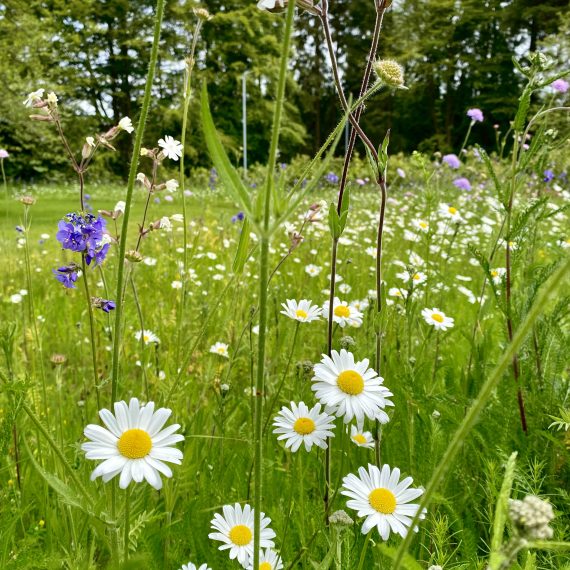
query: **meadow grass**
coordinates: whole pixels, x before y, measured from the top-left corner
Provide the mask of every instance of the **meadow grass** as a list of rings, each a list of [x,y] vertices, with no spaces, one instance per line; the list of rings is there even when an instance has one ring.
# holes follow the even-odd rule
[[[129,568],[178,568],[189,559],[216,568],[238,568],[208,537],[212,515],[225,504],[251,502],[253,458],[252,429],[256,343],[257,251],[253,251],[241,276],[232,276],[231,270],[242,223],[229,220],[237,212],[220,191],[198,188],[188,200],[189,246],[185,318],[179,330],[177,290],[171,284],[181,280],[182,227],[175,221],[171,232],[151,232],[140,247],[147,262],[132,264],[132,279],[142,311],[142,323],[128,279],[119,389],[120,399],[135,397],[171,408],[185,438],[183,463],[159,492],[139,484],[130,491]],[[13,199],[3,202],[7,222],[3,224],[2,324],[5,360],[3,366],[14,387],[2,391],[1,568],[95,568],[109,566],[110,485],[88,481],[95,462],[85,460],[80,448],[85,425],[98,422],[87,315],[82,288],[64,290],[50,271],[73,257],[54,239],[59,217],[78,208],[74,189],[36,188],[27,232],[32,280],[29,287],[21,233],[14,228],[22,223],[24,206]],[[507,344],[505,318],[500,309],[505,281],[485,287],[482,307],[476,300],[487,277],[472,248],[488,254],[497,240],[502,221],[488,181],[473,156],[466,162],[475,191],[465,193],[452,186],[450,170],[441,165],[428,185],[414,174],[395,183],[389,197],[384,260],[386,290],[399,287],[408,298],[386,295],[380,373],[394,396],[389,422],[381,430],[381,461],[398,467],[419,486],[426,485],[449,441]],[[563,299],[549,302],[520,353],[521,379],[528,422],[528,436],[521,431],[515,381],[506,373],[464,445],[444,484],[440,486],[409,552],[422,568],[435,563],[447,568],[485,568],[496,504],[508,456],[518,451],[513,497],[535,494],[548,498],[556,509],[555,535],[558,542],[569,540],[568,451],[563,433],[547,430],[567,398],[568,307]],[[289,401],[316,403],[311,387],[312,367],[326,351],[326,320],[300,325],[280,313],[282,301],[306,298],[321,306],[327,298],[330,239],[324,213],[319,220],[305,225],[303,242],[290,253],[291,237],[281,229],[270,251],[270,272],[279,265],[269,288],[262,510],[270,517],[285,568],[357,568],[365,541],[358,523],[342,531],[324,525],[324,451],[289,453],[273,434],[271,419]],[[371,185],[358,186],[352,176],[350,222],[339,243],[337,296],[358,304],[364,315],[362,327],[334,328],[334,347],[347,347],[359,359],[374,359],[374,311],[376,194]],[[547,218],[562,202],[561,195],[537,178],[527,183],[520,203],[547,196],[549,201],[534,210],[513,251],[516,323],[523,319],[540,283],[565,256],[566,212]],[[333,511],[348,508],[338,491],[344,476],[375,460],[374,449],[358,448],[337,419],[331,454]],[[111,324],[109,315],[96,310],[95,328],[101,406],[110,408]],[[362,568],[390,568],[396,536],[383,545],[377,534],[370,537]],[[116,247],[101,270],[86,270],[93,295],[110,298],[104,283],[115,283]],[[523,568],[564,568],[570,564],[567,554],[539,552],[519,559]],[[94,209],[112,209],[123,188],[88,187]],[[434,330],[419,313],[435,306],[456,320],[448,332]],[[69,463],[67,468],[25,411],[25,404],[35,412]],[[181,212],[180,194],[170,203],[151,204],[150,220]],[[137,189],[131,217],[130,249],[134,244],[145,197]],[[308,201],[333,200],[336,187],[324,180]],[[124,491],[117,491],[118,541],[123,542]],[[161,340],[143,347],[133,334],[144,327]],[[426,281],[416,286],[396,275],[404,271],[425,273]],[[208,351],[217,340],[229,344],[229,359]],[[441,204],[456,207],[464,221],[460,225],[449,220]],[[83,497],[70,475],[71,468],[91,499]],[[304,209],[289,221],[299,229],[305,216]],[[429,221],[429,232],[420,231],[414,220]],[[22,289],[29,290],[19,303],[10,299]],[[50,362],[53,354],[65,355],[63,365]],[[504,267],[504,249],[491,266]],[[321,268],[317,276],[307,274],[309,264]],[[34,335],[34,321],[38,328],[41,353]]]

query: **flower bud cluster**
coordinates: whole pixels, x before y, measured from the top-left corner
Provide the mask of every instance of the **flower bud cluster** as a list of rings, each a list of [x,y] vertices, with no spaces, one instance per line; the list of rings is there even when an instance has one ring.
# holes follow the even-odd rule
[[[552,538],[553,534],[553,529],[548,525],[554,518],[554,514],[551,504],[534,495],[530,495],[521,500],[513,500],[509,501],[509,516],[513,524],[519,535],[523,538],[531,540],[543,540]]]

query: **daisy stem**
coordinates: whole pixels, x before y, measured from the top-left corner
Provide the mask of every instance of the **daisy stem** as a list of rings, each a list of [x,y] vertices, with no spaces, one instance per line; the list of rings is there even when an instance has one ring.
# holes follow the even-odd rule
[[[141,366],[143,373],[144,385],[145,393],[147,401],[151,401],[150,400],[147,369],[146,368],[144,330],[144,319],[135,283],[131,272],[130,277],[130,281],[133,293],[133,297],[137,311],[141,333],[140,343],[141,357]]]
[[[503,353],[495,368],[483,385],[477,397],[466,413],[463,420],[453,436],[443,456],[437,466],[431,478],[421,499],[416,515],[409,526],[413,528],[418,524],[423,510],[428,507],[437,488],[452,465],[465,440],[476,423],[481,412],[491,397],[516,353],[524,342],[533,325],[546,307],[550,299],[554,297],[570,268],[570,258],[568,258],[541,288],[536,297],[524,320],[515,333],[512,340]],[[414,534],[413,532],[408,532],[398,549],[395,556],[392,570],[399,570]]]
[[[125,512],[124,541],[124,562],[128,561],[129,555],[129,545],[130,523],[130,485],[125,490]]]
[[[363,569],[366,556],[366,554],[371,536],[373,531],[369,531],[364,542],[361,552],[358,565],[357,570],[361,570]]]
[[[283,40],[280,67],[272,126],[272,135],[267,166],[267,179],[264,190],[263,227],[260,238],[259,281],[259,333],[256,378],[255,405],[254,454],[254,537],[253,568],[259,568],[261,523],[263,442],[262,437],[263,408],[264,400],[265,359],[269,271],[269,251],[271,211],[271,198],[273,190],[281,121],[284,106],[288,61],[294,20],[295,0],[288,4]]]
[[[152,96],[152,89],[158,55],[159,43],[164,8],[166,0],[157,0],[154,27],[153,41],[140,117],[138,123],[129,173],[119,248],[115,320],[111,380],[111,403],[116,402],[117,396],[119,373],[119,364],[120,350],[122,339],[121,330],[124,304],[123,293],[125,274],[125,258],[128,228],[132,199],[145,127]]]

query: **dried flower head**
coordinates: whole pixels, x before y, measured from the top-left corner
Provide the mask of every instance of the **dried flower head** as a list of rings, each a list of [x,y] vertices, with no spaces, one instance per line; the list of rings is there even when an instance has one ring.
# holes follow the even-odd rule
[[[31,205],[35,204],[36,200],[32,196],[26,195],[21,197],[20,197],[19,201],[23,204],[27,206],[31,206]]]
[[[346,526],[350,526],[354,524],[353,519],[343,510],[338,510],[331,514],[329,518],[329,522],[333,525]]]
[[[206,21],[210,20],[212,17],[207,9],[203,8],[194,8],[193,11],[195,16],[201,20]]]
[[[551,504],[533,495],[528,495],[522,500],[509,500],[509,515],[514,526],[519,535],[524,538],[534,540],[541,540],[553,538],[553,529],[548,525],[554,518],[554,514]]]
[[[379,60],[374,63],[374,70],[381,81],[382,81],[389,86],[393,87],[404,88],[404,71],[402,66],[395,61],[386,59],[387,60]]]
[[[135,250],[130,250],[125,253],[125,257],[128,261],[136,263],[140,262],[144,259],[143,258],[142,254]]]
[[[50,359],[51,363],[57,366],[62,365],[67,361],[66,356],[60,354],[55,353],[51,355]]]

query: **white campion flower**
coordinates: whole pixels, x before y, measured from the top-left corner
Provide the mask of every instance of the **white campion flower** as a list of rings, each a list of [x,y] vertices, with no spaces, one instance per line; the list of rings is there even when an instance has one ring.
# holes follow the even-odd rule
[[[179,185],[179,183],[174,179],[169,179],[171,180],[167,180],[165,184],[166,188],[167,191],[173,193],[178,189]]]
[[[58,100],[58,98],[54,91],[48,93],[47,97],[47,101],[50,105],[55,106],[57,106]]]
[[[169,218],[165,216],[161,218],[160,223],[160,229],[161,229],[167,232],[171,232],[172,230],[172,224]]]
[[[120,129],[125,131],[130,134],[134,131],[134,127],[133,127],[131,119],[129,117],[125,117],[120,120],[118,125]]]
[[[40,101],[43,97],[45,90],[46,89],[41,88],[28,94],[27,98],[24,100],[23,104],[27,107],[31,107],[35,102]]]
[[[163,150],[163,152],[166,157],[176,161],[182,156],[183,148],[182,144],[169,135],[165,135],[164,139],[159,139],[158,144]]]
[[[85,139],[87,144],[91,147],[95,147],[95,142],[94,137],[89,136]]]

